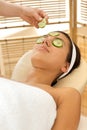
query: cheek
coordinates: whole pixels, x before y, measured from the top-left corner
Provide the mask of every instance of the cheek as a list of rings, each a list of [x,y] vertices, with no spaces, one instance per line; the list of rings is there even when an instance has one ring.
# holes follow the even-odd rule
[[[51,55],[51,57],[48,57],[52,59],[49,61],[52,61],[52,64],[55,64],[55,67],[60,67],[65,63],[67,54],[66,54],[65,50],[57,50],[56,52],[56,49]]]
[[[37,48],[39,45],[40,44],[34,44],[33,49],[33,50]]]

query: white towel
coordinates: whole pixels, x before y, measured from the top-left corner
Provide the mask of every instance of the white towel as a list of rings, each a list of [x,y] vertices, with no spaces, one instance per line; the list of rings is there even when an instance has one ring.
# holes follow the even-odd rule
[[[0,78],[0,130],[51,130],[52,125],[53,126],[56,116],[56,106],[55,102],[53,98],[50,94],[43,90],[42,89],[27,85],[17,82],[2,78]],[[79,125],[78,130],[87,130],[87,117],[81,115],[81,117]]]
[[[79,125],[78,130],[87,130],[87,117],[82,115],[81,114]]]
[[[52,127],[54,123],[56,116],[56,104],[52,96],[47,92],[39,88],[34,87],[32,86],[26,85],[22,83],[17,82],[2,78],[0,78],[0,130],[51,130]]]

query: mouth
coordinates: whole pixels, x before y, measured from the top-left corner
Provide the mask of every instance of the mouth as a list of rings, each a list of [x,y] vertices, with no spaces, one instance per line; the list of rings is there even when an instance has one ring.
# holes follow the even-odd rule
[[[35,48],[39,50],[41,51],[45,51],[49,53],[49,51],[47,47],[43,44],[44,45],[40,45]]]

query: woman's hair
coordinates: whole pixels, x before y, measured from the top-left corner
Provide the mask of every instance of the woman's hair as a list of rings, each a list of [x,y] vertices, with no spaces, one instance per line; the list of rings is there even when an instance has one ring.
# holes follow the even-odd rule
[[[73,45],[71,44],[75,44],[74,45],[76,52],[76,56],[75,61],[71,69],[63,78],[69,74],[80,65],[80,61],[81,57],[80,51],[77,45],[74,43],[72,43],[72,41],[70,37],[67,33],[60,31],[58,31],[58,32],[63,34],[68,40],[70,44],[69,45],[69,52],[66,58],[66,61],[69,63],[71,63],[72,53],[73,49]],[[52,86],[57,83],[57,81],[59,77],[58,77],[52,82],[51,86]]]
[[[80,65],[80,61],[81,57],[80,51],[77,45],[73,42],[74,45],[76,50],[76,57],[75,62],[71,70],[68,74],[70,73],[76,68]],[[72,41],[70,37],[67,33],[61,31],[57,31],[65,35],[67,39],[68,39],[70,44],[68,45],[70,45],[69,48],[69,52],[67,56],[66,61],[70,63],[71,62],[72,52],[73,46],[72,45]]]

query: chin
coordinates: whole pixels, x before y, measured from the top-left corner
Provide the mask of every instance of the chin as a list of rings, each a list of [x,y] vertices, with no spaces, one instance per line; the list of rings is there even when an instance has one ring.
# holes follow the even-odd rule
[[[31,62],[33,67],[39,67],[37,68],[41,67],[40,68],[44,65],[44,61],[43,60],[42,55],[38,54],[38,52],[34,53],[31,57]]]

